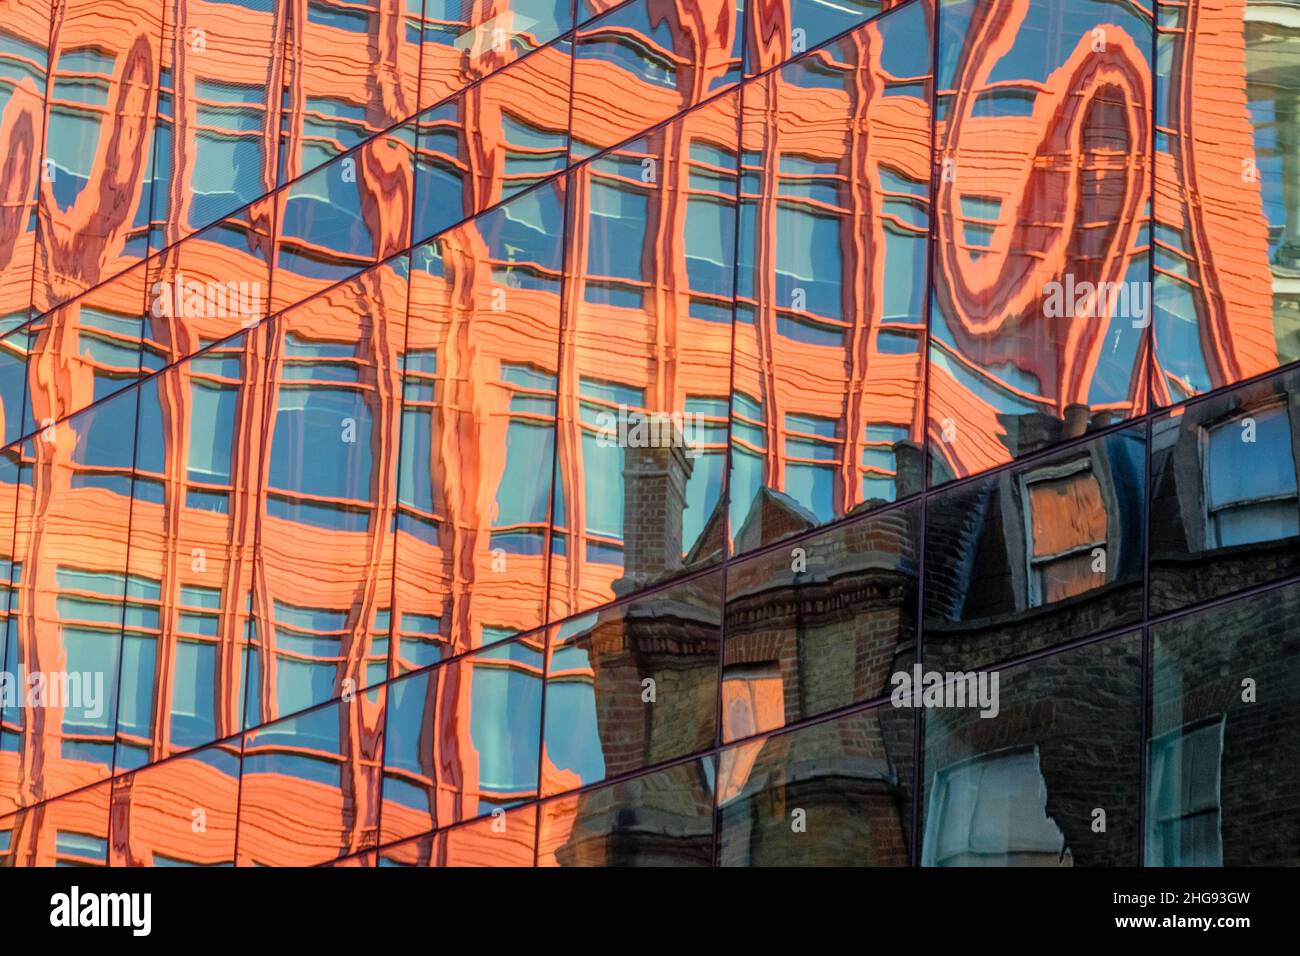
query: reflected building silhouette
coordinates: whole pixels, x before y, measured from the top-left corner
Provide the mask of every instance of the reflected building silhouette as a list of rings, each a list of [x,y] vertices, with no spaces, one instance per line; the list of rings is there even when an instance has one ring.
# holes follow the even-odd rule
[[[1292,722],[1275,697],[1251,710],[1240,681],[1287,673],[1296,654],[1288,609],[1298,524],[1297,325],[1297,5],[1289,0],[1197,0],[1183,5],[1051,0],[736,3],[726,0],[447,3],[434,0],[27,0],[0,5],[0,615],[0,673],[100,676],[97,699],[0,700],[0,860],[7,864],[211,865],[984,864],[1288,862],[1248,832],[1293,829]],[[891,677],[917,663],[936,670],[1005,668],[1001,716],[893,708]],[[1197,628],[1231,638],[1207,650]]]

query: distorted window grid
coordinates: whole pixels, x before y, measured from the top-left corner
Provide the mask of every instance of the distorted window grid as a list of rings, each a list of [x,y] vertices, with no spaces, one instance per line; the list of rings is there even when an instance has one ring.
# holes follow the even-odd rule
[[[808,451],[802,458],[798,455],[787,463],[787,467],[797,471],[802,466],[808,466],[812,468],[826,468],[827,449],[839,442],[842,446],[842,440],[828,441],[828,436],[823,430],[825,425],[811,424],[809,416],[796,419],[796,427],[791,432],[789,417],[783,425],[783,429],[787,429],[784,434],[784,445],[788,454],[793,441],[794,451]],[[1245,503],[1254,502],[1272,503],[1276,501],[1287,502],[1294,502],[1295,496],[1294,465],[1294,457],[1288,453],[1287,459],[1291,464],[1292,479],[1289,486],[1284,479],[1272,484],[1261,482],[1260,487],[1255,489],[1247,496],[1210,502],[1208,519],[1218,544],[1222,544],[1222,532],[1218,532],[1219,522],[1219,511],[1231,506],[1241,506]],[[1218,483],[1213,471],[1212,455],[1208,454],[1206,458],[1206,488],[1211,489]],[[331,18],[321,11],[330,5],[316,4],[311,12],[321,14],[315,18],[317,22],[338,26]],[[1090,545],[1097,545],[1103,538],[1088,538],[1074,543],[1073,548],[1083,549]],[[139,612],[139,605],[134,605],[129,600],[122,607],[122,612],[128,618]],[[1208,429],[1205,440],[1208,447],[1212,447],[1216,442],[1216,429]],[[891,468],[881,460],[879,470],[880,476],[896,472],[896,464]],[[742,412],[733,411],[732,420],[734,430],[738,421],[749,424]],[[867,436],[868,445],[882,449],[887,446],[887,441],[883,440],[872,442],[869,430]],[[1051,561],[1062,556],[1066,551],[1055,552],[1044,557],[1042,561]],[[111,362],[103,371],[117,371],[121,366],[114,368]],[[753,448],[762,454],[764,443]],[[760,414],[755,424],[762,425],[762,418]],[[987,242],[979,242],[974,245],[987,245]],[[290,365],[290,359],[286,357],[286,365]],[[835,459],[835,466],[839,467],[839,460]],[[1031,558],[1031,566],[1038,558]],[[135,373],[135,368],[130,368],[131,373]],[[64,840],[64,845],[73,845]],[[130,592],[130,585],[127,585],[127,592]],[[121,713],[117,719],[121,723]],[[1261,540],[1256,537],[1251,540]],[[90,337],[91,342],[96,340]],[[104,856],[100,851],[99,856]],[[1006,100],[1005,94],[1002,100]],[[733,437],[737,432],[733,431]],[[866,467],[865,461],[862,467]],[[1208,496],[1208,500],[1214,496]],[[985,235],[984,239],[990,238]],[[286,387],[281,385],[282,390]]]

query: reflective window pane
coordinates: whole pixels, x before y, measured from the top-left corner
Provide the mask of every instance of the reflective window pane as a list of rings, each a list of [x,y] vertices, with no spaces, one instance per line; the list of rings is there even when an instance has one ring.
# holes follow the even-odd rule
[[[710,866],[713,850],[713,789],[716,773],[712,755],[619,783],[542,803],[537,865],[551,867]]]
[[[133,592],[126,611],[117,726],[116,771],[136,768],[241,731],[252,625],[250,610],[257,511],[253,497],[261,467],[261,446],[248,438],[261,432],[266,348],[262,332],[256,330],[217,345],[139,386],[127,577]]]
[[[28,366],[31,344],[31,325],[20,325],[0,337],[0,444],[8,445],[35,430],[28,400]]]
[[[141,368],[149,373],[197,352],[206,345],[234,335],[253,326],[270,314],[271,242],[272,200],[261,200],[168,248],[148,262],[144,340],[141,350]]]
[[[25,810],[7,818],[0,818],[0,866],[27,867],[53,867],[57,866],[102,867],[109,865],[110,782],[106,781],[36,807]]]
[[[1151,580],[1150,610],[1158,614],[1298,573],[1300,569],[1300,502],[1297,464],[1300,460],[1300,374],[1292,372],[1247,386],[1234,392],[1193,403],[1152,422]]]
[[[1297,111],[1300,36],[1289,4],[1249,0],[1226,5],[1212,17],[1201,16],[1195,6],[1161,5],[1157,42],[1156,109],[1156,187],[1153,396],[1165,405],[1252,376],[1300,358],[1300,128]]]
[[[552,478],[562,270],[563,180],[538,187],[412,251],[409,320],[403,369],[401,447],[397,526],[393,673],[397,675],[543,625],[546,596],[548,513]]]
[[[449,663],[396,680],[390,685],[383,788],[382,845],[482,816],[500,817],[498,812],[537,796],[542,689],[543,640],[540,636],[497,645]]]
[[[113,779],[111,847],[111,866],[230,866],[234,864],[239,772],[239,743],[237,739]]]
[[[138,265],[30,323],[27,400],[32,422],[41,428],[90,406],[138,381],[141,373],[141,343],[146,302],[146,265]]]
[[[280,97],[273,80],[284,57],[282,23],[291,4],[286,0],[265,0],[255,3],[231,3],[218,0],[163,0],[163,21],[161,75],[151,168],[151,249],[158,250],[238,210],[276,186],[277,146],[280,124]]]
[[[780,4],[750,3],[744,11],[746,35],[746,75],[752,75],[763,72],[848,30],[883,11],[899,5],[903,0],[852,0],[829,3],[818,0],[790,0]]]
[[[650,596],[574,619],[550,631],[545,705],[542,793],[556,794],[700,751],[714,744],[716,718],[721,573],[716,573],[678,585]]]
[[[930,200],[930,54],[924,5],[914,3],[748,85],[744,91],[742,204],[731,415],[730,532],[737,551],[742,552],[918,491],[922,480],[922,353]]]
[[[263,727],[245,735],[239,801],[238,865],[309,866],[374,847],[378,830],[380,767],[383,738],[385,687],[359,692],[349,702],[336,702]],[[295,807],[293,814],[286,814],[285,807]]]
[[[421,837],[386,847],[379,853],[378,865],[388,867],[530,867],[534,866],[537,807],[531,805],[515,810],[497,810],[490,816]]]
[[[275,93],[281,108],[279,183],[286,183],[312,170],[365,140],[416,114],[420,64],[419,0],[304,0],[262,0],[276,6],[278,20],[292,15],[292,24],[280,27],[285,36],[284,51],[275,82],[283,85]]]
[[[571,242],[566,293],[569,302],[563,346],[551,597],[556,614],[573,614],[690,569],[715,562],[725,550],[722,490],[726,463],[726,425],[734,267],[737,97],[725,96],[656,133],[594,159],[574,173],[570,194]]]
[[[568,41],[554,45],[494,75],[469,90],[423,112],[408,128],[413,128],[416,146],[412,240],[419,242],[538,183],[542,179],[564,168],[568,152],[568,112],[571,65]]]
[[[920,550],[919,507],[895,510],[802,540],[794,547],[773,550],[732,565],[728,570],[725,638],[722,680],[722,739],[726,743],[767,732],[820,714],[888,695],[890,675],[900,667],[909,668],[915,656],[918,558]]]
[[[536,55],[540,60],[550,57],[555,49],[554,40],[570,29],[572,22],[570,3],[565,0],[505,0],[487,7],[464,0],[424,0],[420,104],[423,109],[457,92],[470,83],[510,66],[522,57],[528,57],[545,44],[553,44]],[[417,11],[422,0],[405,0],[409,7]]]
[[[1151,736],[1148,743],[1146,866],[1295,866],[1300,860],[1299,778],[1293,757],[1300,745],[1300,724],[1294,719],[1300,699],[1300,587],[1292,585],[1174,620],[1152,628]]]
[[[1138,863],[1138,784],[1141,761],[1141,642],[1138,634],[1129,634],[1000,671],[970,672],[966,685],[978,681],[981,707],[967,706],[928,706],[924,713],[923,866],[1132,866]],[[954,689],[943,693],[945,701],[957,701]]]
[[[411,215],[414,138],[413,129],[407,125],[365,141],[362,145],[282,188],[276,196],[278,220],[274,262],[272,311],[283,309],[402,250],[408,242]]]
[[[741,40],[739,13],[733,0],[724,0],[707,13],[695,3],[655,6],[647,0],[632,0],[584,24],[576,30],[572,120],[573,153],[584,157],[633,137],[691,107],[740,80]],[[580,13],[589,5],[579,2]]]
[[[248,727],[383,681],[387,674],[392,596],[392,528],[396,511],[401,380],[400,355],[404,342],[408,262],[404,255],[375,267],[274,319],[267,342],[270,376],[266,386],[271,426],[265,429],[265,485],[259,501],[257,564],[253,610],[258,624],[250,665]]]
[[[887,705],[783,734],[745,742],[721,752],[718,775],[719,829],[718,865],[724,866],[907,866],[910,857],[913,759],[913,714]]]
[[[10,580],[10,612],[4,666],[22,692],[5,701],[0,709],[0,805],[29,806],[105,779],[113,773],[118,680],[123,658],[123,624],[148,614],[149,586],[128,576],[128,548],[137,393],[129,389],[72,418],[44,428],[21,446]]]
[[[1006,660],[1138,620],[1142,610],[1143,510],[1145,495],[1145,428],[1135,427],[1101,437],[1041,461],[947,489],[929,500],[926,543],[925,659],[944,670]]]
[[[160,44],[163,31],[163,4],[149,3],[126,12],[121,4],[100,0],[68,0],[62,4],[50,38],[50,72],[39,205],[39,240],[32,304],[37,312],[45,312],[138,263],[148,252],[148,222],[152,191],[150,160],[159,84]]]
[[[48,48],[53,0],[33,0],[8,8],[0,29],[0,156],[5,156],[5,226],[0,231],[0,323],[6,331],[28,318],[37,243],[37,203],[41,187],[42,162],[40,133],[43,123],[49,61]]]
[[[929,424],[931,479],[935,483],[980,472],[1025,454],[1141,413],[1146,408],[1145,356],[1150,314],[1149,266],[1151,23],[1144,8],[1096,0],[1039,0],[1031,4],[992,7],[972,0],[943,0],[939,7],[934,274],[929,371]]]

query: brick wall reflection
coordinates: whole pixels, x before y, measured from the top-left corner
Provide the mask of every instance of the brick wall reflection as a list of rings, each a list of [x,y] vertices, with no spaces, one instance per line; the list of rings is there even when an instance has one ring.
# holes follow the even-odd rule
[[[746,620],[728,606],[726,639],[707,621],[602,623],[585,639],[603,776],[549,762],[549,732],[532,788],[481,779],[471,680],[427,708],[442,736],[403,782],[424,794],[398,803],[379,772],[386,703],[333,713],[334,734],[270,743],[255,785],[239,796],[238,737],[433,664],[500,644],[671,579],[923,490],[926,482],[970,475],[1292,360],[1280,262],[1258,180],[1242,174],[1259,141],[1250,106],[1245,0],[1192,3],[1158,33],[1169,60],[1152,72],[1149,11],[1092,4],[1077,18],[1048,23],[1046,2],[907,4],[785,66],[792,55],[823,41],[796,4],[687,3],[578,6],[583,24],[475,3],[450,22],[403,0],[363,3],[62,0],[0,5],[0,434],[0,548],[8,562],[4,668],[16,672],[98,669],[107,677],[103,709],[9,707],[0,712],[0,818],[16,815],[8,852],[21,864],[63,859],[54,830],[87,835],[116,866],[176,859],[230,864],[240,800],[258,837],[240,846],[241,862],[318,863],[386,843],[380,805],[393,807],[395,840],[422,829],[461,828],[392,853],[402,863],[522,857],[480,843],[481,813],[547,797],[527,834],[544,863],[620,858],[608,791],[565,792],[709,750],[716,693],[725,695],[720,741],[750,739],[708,774],[676,770],[647,806],[681,822],[684,859],[699,856],[712,802],[757,806],[793,742],[765,736],[811,716],[786,695],[831,683],[828,674],[791,674],[792,647],[751,623],[792,598],[780,588],[756,588]],[[901,731],[869,722],[813,746],[870,804],[879,862],[905,862],[910,800],[896,782],[914,761]],[[1152,328],[1109,313],[1067,323],[1042,311],[1050,282],[1144,282],[1155,257]],[[702,455],[650,448],[603,454],[595,416],[616,409],[701,416]],[[691,684],[692,705],[661,727],[635,727],[639,681],[651,673]],[[890,607],[859,636],[859,657],[893,661],[911,619]],[[1066,503],[1097,518],[1079,533],[1114,537],[1111,488]],[[867,671],[833,706],[861,703],[884,689]],[[1087,594],[1079,571],[1044,602]],[[295,832],[277,824],[279,806],[302,807]],[[876,599],[901,584],[860,572]],[[185,829],[195,809],[206,810],[207,837]],[[782,828],[750,808],[754,835]],[[533,663],[499,667],[543,682]]]

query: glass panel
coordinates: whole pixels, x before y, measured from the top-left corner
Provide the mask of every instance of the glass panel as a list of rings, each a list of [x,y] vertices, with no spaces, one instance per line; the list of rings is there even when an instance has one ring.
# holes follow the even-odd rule
[[[413,129],[416,145],[413,241],[421,241],[536,184],[543,178],[563,169],[567,158],[570,63],[570,44],[562,41],[494,75],[464,93],[422,113],[407,129]]]
[[[272,199],[261,200],[173,246],[149,261],[145,341],[141,360],[145,372],[154,371],[196,352],[205,346],[250,328],[270,313],[270,246]]]
[[[361,146],[285,187],[276,195],[278,222],[274,263],[272,310],[279,311],[398,252],[407,245],[411,221],[414,127],[404,126],[368,140]]]
[[[285,0],[269,0],[286,10],[276,20],[292,11],[292,26],[286,30],[285,50],[277,83],[282,83],[282,123],[280,133],[280,183],[285,183],[318,167],[364,140],[415,114],[420,70],[419,0],[304,0],[295,4]]]
[[[564,346],[552,595],[557,616],[575,613],[695,567],[716,561],[725,547],[721,501],[725,456],[734,255],[737,99],[728,95],[649,136],[594,159],[574,174],[570,215],[575,238],[566,292],[573,307],[567,319]]]
[[[572,124],[573,154],[584,157],[626,140],[686,110],[739,80],[741,71],[741,39],[739,13],[735,0],[722,0],[707,16],[693,5],[653,5],[647,0],[634,0],[580,26],[575,34]]]
[[[1145,357],[1150,314],[1149,268],[1151,21],[1144,7],[1099,0],[1039,0],[1031,4],[992,7],[972,0],[942,0],[939,11],[939,66],[936,125],[936,241],[929,372],[930,479],[936,483],[967,475],[1146,411]]]
[[[553,462],[557,351],[559,339],[564,182],[557,180],[526,193],[413,251],[409,327],[405,355],[395,595],[397,645],[392,666],[396,675],[542,625],[545,603],[548,514]]]
[[[543,794],[559,793],[704,750],[714,743],[717,705],[719,618],[721,572],[674,586],[650,596],[574,619],[551,630],[548,660],[542,779]]]
[[[117,770],[130,769],[241,732],[251,623],[249,613],[257,514],[254,497],[262,462],[262,426],[266,344],[260,329],[213,347],[140,385],[128,562],[129,584],[117,737]],[[320,550],[316,550],[312,570],[319,569]]]
[[[713,853],[713,782],[716,774],[714,757],[709,756],[608,786],[545,802],[540,807],[539,865],[555,867],[710,866]]]
[[[500,817],[499,811],[537,796],[542,687],[543,641],[541,635],[495,646],[463,658],[395,681],[391,686],[384,778],[381,844],[387,843],[482,816]]]
[[[909,668],[915,655],[916,580],[920,547],[920,512],[917,506],[894,510],[734,564],[728,569],[725,642],[722,681],[722,735],[724,743],[760,734],[816,715],[888,695],[890,675],[899,667]]]
[[[19,694],[27,690],[26,673],[22,668],[18,648],[18,625],[23,608],[17,590],[22,571],[20,562],[14,566],[15,527],[23,510],[30,510],[30,490],[20,502],[20,492],[23,488],[22,446],[15,446],[0,452],[0,586],[0,607],[4,612],[3,638],[0,642],[0,681],[8,681],[12,696],[6,698],[0,689],[0,819],[29,802],[31,794],[20,796],[20,780],[25,776],[22,766],[23,756],[18,746],[23,725]]]
[[[1300,724],[1296,719],[1300,681],[1300,587],[1292,585],[1158,625],[1152,629],[1151,719],[1147,804],[1146,865],[1151,866],[1295,866],[1300,859],[1294,835],[1300,826],[1297,809],[1300,787],[1292,757],[1300,744]]]
[[[423,0],[423,44],[421,50],[421,108],[425,108],[457,92],[468,84],[516,62],[569,30],[572,25],[572,12],[568,0],[504,0],[488,6],[465,0]],[[421,0],[405,0],[409,10],[418,15]],[[551,56],[552,49],[541,53],[541,59]],[[569,69],[567,58],[563,69]],[[567,87],[567,74],[563,81]]]
[[[1297,494],[1297,465],[1300,455],[1300,374],[1292,372],[1190,404],[1152,422],[1151,611],[1160,614],[1300,572],[1300,498]]]
[[[378,865],[390,867],[530,867],[534,866],[537,810],[535,804],[511,811],[496,808],[491,816],[388,847],[380,851]]]
[[[247,205],[275,187],[281,98],[273,80],[283,63],[283,23],[287,14],[288,0],[269,0],[245,4],[205,0],[163,0],[162,78],[152,161],[154,185],[150,213],[152,250],[163,248]]]
[[[109,777],[114,767],[113,741],[124,621],[132,621],[138,591],[126,574],[137,394],[131,389],[61,423],[45,427],[22,447],[12,567],[11,622],[5,666],[26,693],[3,709],[0,750],[4,765],[1,803],[25,807]]]
[[[2,203],[5,224],[0,233],[0,324],[5,332],[28,317],[37,240],[37,201],[40,193],[42,164],[40,130],[44,122],[52,0],[31,0],[7,9],[0,27],[0,156],[5,157],[5,197]]]
[[[146,267],[139,265],[30,323],[27,400],[31,419],[39,428],[79,411],[115,393],[140,379],[142,320],[146,303],[145,293]]]
[[[318,864],[374,847],[378,831],[379,789],[386,689],[382,686],[358,693],[349,701],[339,701],[245,734],[239,803],[238,865],[304,866]]]
[[[1005,660],[1137,620],[1142,608],[1143,510],[1145,495],[1145,429],[1137,426],[1082,444],[1052,457],[944,491],[929,502],[926,545],[925,648],[927,663],[953,669]]]
[[[924,6],[914,3],[748,85],[744,91],[744,177],[732,413],[731,537],[742,552],[917,491],[921,484],[921,374],[929,217],[930,49]]]
[[[208,748],[114,779],[112,796],[114,809],[111,845],[112,867],[143,866],[166,867],[191,866],[230,866],[234,864],[239,774],[239,744],[237,740]]]
[[[900,5],[904,0],[789,0],[782,4],[750,3],[745,11],[746,39],[746,73],[751,76],[765,71],[824,42],[885,10]],[[921,44],[918,38],[912,43],[919,52],[929,44]],[[933,12],[926,11],[927,18],[932,18]],[[916,7],[930,6],[919,2]]]
[[[163,13],[162,3],[145,4],[125,15],[120,5],[96,0],[67,0],[62,4],[50,38],[51,68],[39,205],[40,228],[32,306],[43,313],[136,264],[147,254],[152,179],[150,161],[159,80],[158,69]]]
[[[1155,342],[1154,399],[1166,405],[1300,359],[1300,123],[1296,117],[1300,94],[1300,38],[1292,3],[1242,0],[1204,17],[1197,5],[1163,4],[1157,40],[1156,122]]]
[[[259,506],[256,612],[256,681],[250,680],[250,690],[265,706],[249,712],[249,722],[273,719],[383,680],[388,672],[390,610],[392,599],[392,532],[397,496],[401,352],[406,336],[407,259],[403,255],[344,282],[311,301],[276,318],[268,347],[274,359],[267,397],[274,423],[266,433],[266,484]]]
[[[0,851],[0,865],[16,867],[51,867],[60,866],[101,867],[109,865],[109,848],[110,782],[83,789],[0,821],[0,839],[7,843],[7,851]]]
[[[720,810],[719,866],[908,866],[912,833],[913,715],[897,708],[881,707],[787,733],[754,740],[721,752],[717,787]]]
[[[21,326],[0,339],[0,444],[7,446],[34,431],[34,424],[28,399],[28,364],[31,345],[31,326]]]
[[[1141,639],[1135,632],[999,671],[970,672],[962,676],[933,670],[894,691],[901,702],[924,707],[924,825],[922,866],[1133,866],[1138,860],[1138,785],[1141,760]]]

